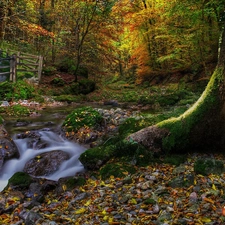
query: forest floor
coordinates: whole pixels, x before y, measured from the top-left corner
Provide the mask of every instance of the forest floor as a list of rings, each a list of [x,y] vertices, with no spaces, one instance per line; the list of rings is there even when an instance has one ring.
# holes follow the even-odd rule
[[[155,164],[144,167],[134,167],[136,170],[135,174],[124,173],[124,177],[111,176],[107,179],[102,179],[92,173],[85,173],[85,184],[78,186],[72,188],[64,184],[53,186],[49,183],[45,188],[49,188],[49,191],[41,198],[30,189],[29,191],[11,187],[2,192],[0,197],[1,207],[0,224],[27,224],[48,225],[53,224],[82,225],[110,225],[114,224],[127,225],[219,225],[225,225],[225,215],[224,210],[225,172],[219,175],[213,174],[203,175],[194,173],[194,164],[196,159],[204,157],[214,160],[222,160],[224,163],[224,157],[217,155],[205,155],[193,154],[188,156],[187,160],[179,166],[175,166],[168,164]],[[32,187],[39,185],[41,188],[41,184],[33,183]]]

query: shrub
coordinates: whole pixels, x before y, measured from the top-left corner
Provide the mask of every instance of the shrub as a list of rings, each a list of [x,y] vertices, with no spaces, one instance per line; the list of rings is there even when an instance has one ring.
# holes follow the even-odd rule
[[[78,81],[79,85],[79,93],[82,94],[89,94],[89,93],[94,91],[95,89],[95,82],[88,79],[82,79]]]
[[[0,84],[0,100],[11,100],[13,91],[13,84],[10,82],[6,81],[1,83]]]
[[[51,81],[51,85],[52,84],[55,86],[64,86],[65,85],[65,81],[60,77],[56,77]]]
[[[23,81],[19,81],[15,83],[13,83],[13,90],[14,88],[13,96],[16,100],[23,99],[30,99],[34,97],[34,90],[35,90],[33,86],[30,85]]]

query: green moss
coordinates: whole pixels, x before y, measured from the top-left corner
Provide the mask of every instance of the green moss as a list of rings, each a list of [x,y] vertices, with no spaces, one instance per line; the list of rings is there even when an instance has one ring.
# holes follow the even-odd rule
[[[165,151],[169,151],[173,149],[179,149],[179,151],[185,149],[188,145],[189,136],[190,132],[197,123],[200,122],[203,117],[207,112],[207,111],[213,107],[217,107],[219,98],[219,86],[221,85],[222,77],[222,70],[219,68],[217,68],[214,73],[204,92],[195,104],[191,108],[186,111],[180,116],[176,118],[171,118],[167,120],[161,122],[157,124],[158,127],[167,129],[170,131],[170,135],[169,135],[163,139],[163,148]]]
[[[186,157],[187,159],[186,155],[179,155],[173,154],[175,155],[171,155],[165,156],[165,158],[163,160],[164,163],[166,163],[178,166],[186,161]]]
[[[152,205],[156,203],[157,202],[153,199],[151,198],[147,198],[149,199],[144,200],[144,204],[150,205],[148,204]]]
[[[86,184],[86,180],[84,178],[80,177],[76,178],[70,178],[65,182],[65,186],[66,185],[68,189],[73,189],[74,187],[81,186],[85,184]]]
[[[82,127],[91,127],[96,128],[100,125],[103,120],[103,118],[98,111],[97,111],[90,107],[81,107],[83,108],[78,108],[76,109],[71,113],[67,116],[63,124],[63,127],[65,127],[67,131],[75,131],[75,132]]]
[[[21,172],[17,172],[9,179],[7,187],[11,185],[14,186],[18,186],[22,188],[24,188],[29,187],[30,183],[31,185],[32,179],[27,173]]]
[[[108,179],[110,176],[119,177],[119,178],[127,176],[127,172],[128,174],[132,174],[136,172],[136,169],[132,165],[117,163],[110,163],[108,164],[107,164],[100,169],[100,174],[102,179]]]
[[[127,162],[129,163],[131,162],[135,164],[135,165],[144,166],[148,165],[152,160],[153,156],[152,152],[151,152],[146,149],[141,145],[136,142],[132,142],[123,140],[121,141],[119,141],[114,147],[114,157],[118,158],[122,158],[122,160]]]
[[[97,169],[109,160],[114,156],[114,150],[113,146],[99,146],[101,147],[97,147],[86,150],[85,152],[81,154],[79,158],[80,162],[84,165],[85,168],[90,169]]]
[[[199,159],[195,162],[194,167],[194,169],[195,173],[205,175],[209,175],[210,173],[219,174],[223,173],[224,169],[224,165],[222,161],[210,159]]]
[[[122,138],[124,138],[130,134],[135,132],[145,127],[152,125],[152,124],[151,120],[147,119],[148,118],[138,120],[134,118],[127,118],[119,127],[119,134],[122,140]]]

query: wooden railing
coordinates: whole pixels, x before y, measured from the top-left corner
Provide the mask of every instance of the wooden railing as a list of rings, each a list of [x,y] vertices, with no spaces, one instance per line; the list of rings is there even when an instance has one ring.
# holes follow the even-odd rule
[[[12,50],[10,50],[4,51],[0,50],[0,82],[4,79],[4,75],[6,79],[8,75],[9,76],[9,80],[16,82],[17,74],[19,72],[33,72],[35,77],[35,74],[40,82],[41,77],[43,62],[43,57],[29,54],[22,52],[16,52]],[[2,70],[6,70],[2,72],[1,73]]]

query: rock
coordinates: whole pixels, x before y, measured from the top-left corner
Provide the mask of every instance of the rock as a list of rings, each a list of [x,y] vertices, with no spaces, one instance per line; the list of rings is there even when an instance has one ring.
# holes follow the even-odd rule
[[[196,192],[192,192],[191,194],[190,192],[189,201],[194,202],[196,202],[198,200],[197,193]]]
[[[25,220],[25,225],[32,225],[37,224],[37,221],[43,217],[39,214],[35,212],[31,211],[30,211],[27,216]]]
[[[6,131],[3,126],[0,125],[0,169],[1,169],[5,161],[14,158],[18,158],[20,154],[14,142],[8,137],[8,133]]]
[[[0,106],[2,107],[6,107],[10,106],[9,102],[7,101],[2,101]]]
[[[64,161],[69,159],[69,155],[66,153],[62,151],[58,150],[54,150],[54,151],[43,153],[30,160],[25,164],[24,171],[33,176],[46,176],[56,171]]]
[[[107,105],[112,105],[112,106],[116,107],[120,104],[117,103],[119,102],[115,100],[107,100],[109,101],[104,101],[104,103],[102,104]]]
[[[138,131],[128,136],[126,139],[129,141],[129,140],[137,142],[142,145],[146,148],[154,152],[160,152],[162,148],[162,141],[163,137],[167,136],[169,133],[166,129],[162,129],[157,127],[158,126],[151,126],[146,128],[145,128]]]

